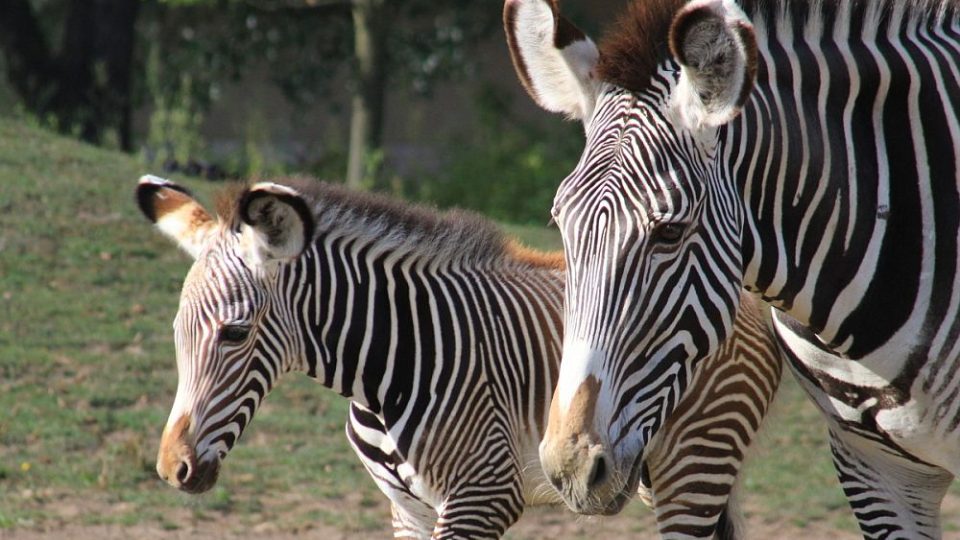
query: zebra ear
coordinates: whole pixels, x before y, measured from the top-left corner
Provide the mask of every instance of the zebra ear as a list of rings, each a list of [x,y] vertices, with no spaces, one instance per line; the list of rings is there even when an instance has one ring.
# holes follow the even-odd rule
[[[214,220],[206,210],[195,200],[187,189],[167,180],[150,175],[146,175],[140,178],[136,191],[136,200],[141,211],[147,219],[156,224],[159,230],[175,242],[195,259],[206,244],[208,236],[214,225]]]
[[[559,14],[556,0],[505,0],[503,19],[507,43],[513,63],[522,85],[537,104],[548,111],[562,113],[572,119],[587,120],[592,113],[599,85],[594,76],[594,71],[599,55],[596,46],[585,34]]]
[[[314,219],[308,204],[296,190],[282,185],[265,182],[254,185],[241,196],[238,207],[239,216],[244,226],[243,232],[250,242],[249,246],[256,262],[285,261],[297,258],[305,250],[313,236]]]
[[[673,55],[682,68],[680,82],[673,97],[674,104],[690,128],[705,126],[715,127],[730,121],[737,116],[753,88],[757,67],[757,45],[752,26],[743,12],[731,0],[695,0],[679,10],[670,28],[669,45]]]

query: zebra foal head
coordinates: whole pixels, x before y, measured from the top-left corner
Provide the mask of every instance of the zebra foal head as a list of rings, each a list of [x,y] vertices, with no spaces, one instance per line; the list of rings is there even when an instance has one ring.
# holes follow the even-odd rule
[[[582,513],[616,513],[636,489],[643,450],[682,396],[697,361],[716,350],[732,329],[743,272],[739,250],[743,208],[718,159],[717,144],[722,126],[736,116],[750,93],[755,75],[757,51],[751,25],[731,1],[642,0],[634,3],[615,32],[598,46],[559,14],[556,0],[506,0],[504,18],[508,44],[522,84],[541,107],[584,122],[586,146],[578,165],[558,188],[552,212],[562,234],[567,262],[564,344],[560,376],[551,407],[550,422],[539,452],[544,470],[572,509]]]
[[[153,176],[142,177],[135,196],[144,215],[196,260],[184,281],[174,328],[178,378],[176,397],[162,436],[157,463],[158,474],[171,485],[187,492],[203,492],[215,484],[221,462],[252,418],[259,404],[281,373],[291,370],[302,349],[290,332],[283,332],[283,323],[291,317],[275,285],[278,276],[307,246],[313,230],[312,214],[296,192],[284,186],[263,182],[245,190],[228,210],[229,217],[215,219],[181,187]]]

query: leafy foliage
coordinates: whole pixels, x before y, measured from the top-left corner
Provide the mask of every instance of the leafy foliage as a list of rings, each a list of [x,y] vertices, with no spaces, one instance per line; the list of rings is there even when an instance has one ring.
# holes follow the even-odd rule
[[[583,134],[579,124],[557,122],[548,127],[516,122],[508,97],[488,87],[480,95],[475,109],[477,116],[476,129],[467,140],[454,140],[444,154],[446,158],[438,172],[426,175],[424,179],[408,188],[411,196],[443,206],[459,206],[474,209],[500,220],[541,225],[547,223],[554,194],[559,183],[575,165],[581,151]]]
[[[174,96],[179,93],[181,77],[188,75],[192,81],[194,98],[203,110],[219,97],[223,82],[239,80],[251,67],[267,66],[273,81],[282,89],[287,97],[296,103],[313,103],[328,90],[328,85],[338,73],[336,65],[351,57],[349,43],[351,29],[348,9],[312,8],[304,6],[296,8],[266,9],[253,2],[202,0],[183,0],[155,5],[142,19],[144,42],[148,54],[156,54],[160,62],[155,73],[150,75],[148,91],[152,95]]]
[[[358,133],[351,136],[351,166],[348,181],[369,187],[382,185],[379,165],[385,161],[381,138],[386,89],[407,88],[409,96],[428,95],[439,80],[470,75],[476,55],[470,49],[499,25],[499,10],[481,3],[464,3],[453,0],[407,0],[386,2],[382,0],[294,0],[284,1],[196,0],[173,0],[153,5],[141,23],[149,60],[143,91],[152,98],[158,114],[154,119],[177,128],[171,121],[196,118],[217,99],[225,82],[238,80],[251,69],[264,70],[294,108],[325,106],[335,109],[347,107],[336,90],[345,88],[352,98],[350,105],[356,117],[349,126]],[[150,152],[160,163],[168,160],[174,149],[192,146],[193,131],[167,128],[151,130]],[[371,27],[356,26],[358,6],[370,4],[378,10]],[[238,163],[250,163],[250,144],[246,144]],[[189,81],[190,95],[184,94],[184,80]],[[247,167],[240,174],[258,172]],[[357,41],[359,35],[373,39]]]
[[[223,0],[164,0],[147,19],[147,41],[165,51],[164,57],[170,69],[193,74],[199,88],[209,88],[208,98],[216,98],[218,80],[235,79],[250,65],[269,62],[273,79],[290,99],[298,103],[313,103],[323,97],[331,80],[349,83],[352,58],[351,0],[328,1],[304,0],[273,1]],[[456,0],[392,0],[390,4],[391,18],[388,30],[389,77],[399,85],[409,85],[419,92],[427,94],[438,81],[471,72],[473,65],[472,46],[500,27],[500,10],[482,2],[464,2]],[[167,91],[176,91],[176,81],[172,79]]]

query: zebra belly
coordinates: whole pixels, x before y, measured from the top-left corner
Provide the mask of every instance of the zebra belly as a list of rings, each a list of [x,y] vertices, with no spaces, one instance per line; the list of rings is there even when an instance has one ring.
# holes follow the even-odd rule
[[[960,431],[938,411],[949,404],[940,403],[924,386],[927,379],[922,372],[903,388],[897,388],[897,376],[884,373],[889,358],[905,358],[909,352],[895,346],[883,347],[868,357],[858,360],[847,359],[827,348],[811,331],[782,312],[774,311],[773,321],[778,340],[787,353],[788,363],[797,380],[834,428],[855,434],[882,445],[892,452],[942,468],[956,475],[960,472]]]
[[[351,407],[351,416],[365,415],[368,424],[365,429],[355,418],[351,418],[353,433],[351,440],[356,453],[382,492],[394,503],[406,509],[410,514],[418,516],[421,520],[436,519],[443,506],[445,495],[440,488],[432,483],[427,474],[422,474],[413,463],[399,454],[396,442],[379,416],[354,403]],[[532,428],[517,444],[521,458],[524,501],[527,506],[563,504],[559,494],[550,486],[540,465],[538,448],[542,433]],[[376,449],[375,453],[368,454],[364,449]],[[356,444],[361,438],[366,447]]]

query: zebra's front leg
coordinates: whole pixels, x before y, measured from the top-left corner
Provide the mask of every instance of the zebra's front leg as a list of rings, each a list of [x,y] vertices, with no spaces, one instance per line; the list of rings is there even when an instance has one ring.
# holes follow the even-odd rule
[[[841,484],[865,538],[874,539],[896,539],[941,538],[940,513],[941,502],[953,478],[952,474],[942,469],[898,453],[892,448],[850,432],[830,427],[830,444],[834,462]]]
[[[710,477],[710,473],[690,474],[699,479],[689,485],[682,485],[679,490],[674,486],[668,485],[661,489],[661,494],[651,493],[652,499],[647,505],[652,506],[657,515],[657,527],[661,540],[734,540],[742,537],[736,522],[738,507],[736,495],[736,467],[732,473],[728,470],[721,472],[718,477]],[[705,482],[701,477],[708,477]],[[679,482],[674,477],[672,482]]]
[[[412,540],[427,540],[431,538],[432,531],[434,527],[435,520],[430,516],[425,515],[421,512],[412,512],[407,508],[394,502],[391,506],[393,533],[393,539]]]
[[[508,481],[475,484],[457,489],[447,497],[439,511],[439,516],[432,536],[434,540],[473,539],[496,539],[502,537],[505,531],[519,519],[523,511],[524,503],[522,492],[522,483],[518,473],[513,473]],[[490,474],[498,473],[491,466]]]
[[[676,418],[671,418],[653,440],[644,459],[643,488],[638,493],[645,503],[655,509],[660,540],[732,540],[739,537],[732,513],[737,511],[735,487],[745,448],[735,446],[737,442],[748,444],[755,433],[756,425],[745,422],[743,426],[726,426],[717,420],[704,429],[680,429],[689,423],[684,420],[685,410]],[[697,407],[689,409],[699,417],[705,416]],[[745,433],[746,441],[729,433]]]
[[[346,435],[354,451],[378,487],[391,501],[393,538],[411,540],[426,540],[430,538],[436,522],[437,514],[431,506],[420,499],[410,489],[400,472],[405,462],[396,450],[396,445],[378,416],[368,409],[356,403],[351,403],[348,421],[346,425]]]

